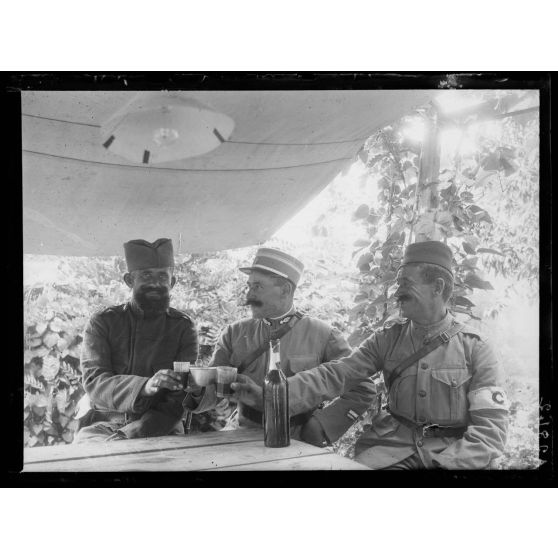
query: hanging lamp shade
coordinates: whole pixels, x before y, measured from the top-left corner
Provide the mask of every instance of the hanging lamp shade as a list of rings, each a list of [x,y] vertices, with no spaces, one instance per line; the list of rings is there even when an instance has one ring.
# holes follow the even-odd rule
[[[215,149],[230,137],[234,128],[234,122],[229,116],[215,111],[196,100],[165,92],[150,93],[146,92],[139,94],[101,126],[101,141],[104,148],[134,163],[151,164],[180,160],[205,154]]]

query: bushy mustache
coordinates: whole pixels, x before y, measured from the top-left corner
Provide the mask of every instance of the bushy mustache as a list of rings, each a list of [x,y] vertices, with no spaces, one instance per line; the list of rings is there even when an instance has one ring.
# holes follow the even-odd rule
[[[244,302],[244,306],[249,306],[260,307],[264,304],[261,301],[253,299],[248,299]]]

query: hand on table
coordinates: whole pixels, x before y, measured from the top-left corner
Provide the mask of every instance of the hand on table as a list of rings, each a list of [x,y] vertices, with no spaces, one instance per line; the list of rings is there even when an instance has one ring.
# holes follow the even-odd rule
[[[311,416],[309,420],[304,425],[301,430],[300,436],[302,441],[320,447],[326,447],[329,443],[324,430],[320,422],[315,417]]]
[[[238,374],[235,382],[230,385],[234,393],[232,399],[236,401],[241,402],[251,407],[262,410],[263,406],[263,388],[255,383],[251,378],[243,374]]]

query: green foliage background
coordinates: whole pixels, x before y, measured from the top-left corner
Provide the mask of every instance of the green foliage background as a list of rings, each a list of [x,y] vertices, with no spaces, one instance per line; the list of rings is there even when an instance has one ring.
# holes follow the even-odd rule
[[[439,183],[432,188],[430,209],[419,212],[417,197],[422,195],[418,184],[419,146],[409,141],[403,133],[409,117],[382,130],[367,142],[347,179],[333,182],[314,203],[324,210],[303,222],[304,243],[275,238],[271,244],[294,252],[307,264],[302,283],[297,290],[297,307],[338,327],[354,347],[396,313],[393,297],[395,275],[406,239],[418,236],[445,240],[455,249],[457,277],[452,309],[470,316],[494,341],[507,372],[507,390],[511,400],[511,425],[506,453],[499,461],[499,468],[532,468],[538,466],[538,333],[521,328],[526,314],[537,323],[538,227],[538,115],[518,120],[507,119],[494,135],[481,126],[473,152],[462,154],[459,150],[443,155]],[[76,427],[76,405],[83,393],[80,383],[79,355],[83,329],[90,314],[97,309],[126,301],[130,294],[121,279],[126,267],[122,258],[64,258],[25,256],[26,276],[24,319],[25,446],[71,443]],[[245,278],[237,269],[252,258],[253,247],[210,254],[178,255],[175,273],[179,280],[172,292],[172,306],[192,314],[200,328],[202,359],[210,357],[215,332],[226,324],[248,315],[242,304]],[[355,439],[378,407],[365,414],[334,446],[335,451],[352,457]],[[30,271],[47,264],[58,269],[54,281],[34,281]],[[198,430],[222,426],[218,416],[198,417]],[[501,110],[509,106],[511,95],[500,95],[495,98]]]

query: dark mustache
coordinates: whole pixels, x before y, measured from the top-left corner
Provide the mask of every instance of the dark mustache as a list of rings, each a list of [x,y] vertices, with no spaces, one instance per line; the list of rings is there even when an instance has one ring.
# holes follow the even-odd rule
[[[244,304],[246,306],[251,306],[260,307],[264,304],[261,301],[253,299],[247,299]]]

